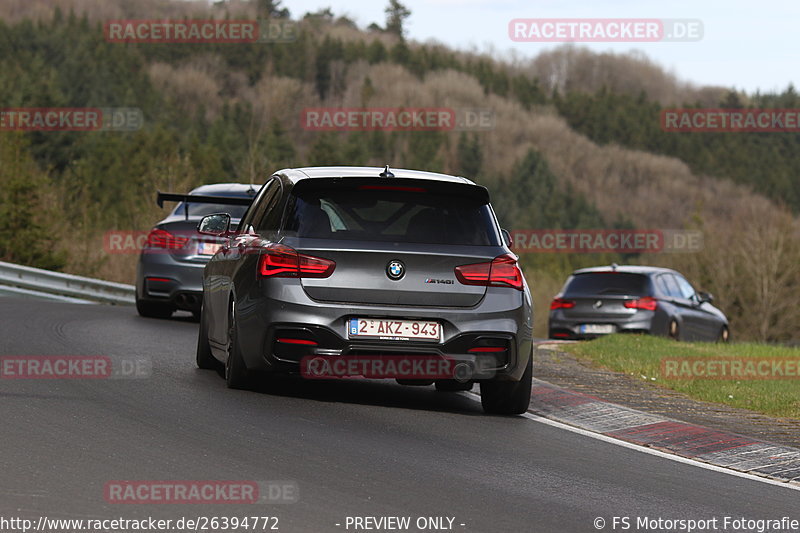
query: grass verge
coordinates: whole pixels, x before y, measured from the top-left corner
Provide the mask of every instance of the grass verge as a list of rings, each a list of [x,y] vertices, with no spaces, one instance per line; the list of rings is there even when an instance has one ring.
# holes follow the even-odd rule
[[[728,344],[675,342],[664,338],[642,335],[611,335],[591,341],[564,345],[560,348],[580,358],[611,370],[628,374],[635,378],[645,380],[656,386],[684,393],[694,399],[718,403],[759,412],[770,416],[800,419],[800,348],[744,343]]]

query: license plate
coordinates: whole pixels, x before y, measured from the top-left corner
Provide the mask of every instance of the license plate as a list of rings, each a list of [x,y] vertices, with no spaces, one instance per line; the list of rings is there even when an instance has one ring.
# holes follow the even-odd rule
[[[214,243],[202,242],[198,244],[198,255],[213,255],[222,247],[221,243]]]
[[[614,333],[615,329],[613,325],[603,324],[583,324],[579,326],[579,332],[589,334],[609,334]]]
[[[440,323],[433,321],[376,319],[368,318],[352,318],[349,322],[348,329],[350,338],[371,338],[385,340],[418,340],[441,341],[442,327]]]

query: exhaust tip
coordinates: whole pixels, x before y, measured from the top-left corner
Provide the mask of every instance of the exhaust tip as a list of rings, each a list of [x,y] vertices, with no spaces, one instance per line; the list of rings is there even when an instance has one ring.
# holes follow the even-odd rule
[[[461,362],[454,366],[453,373],[454,380],[460,383],[465,383],[471,380],[474,374],[473,368],[470,364]]]

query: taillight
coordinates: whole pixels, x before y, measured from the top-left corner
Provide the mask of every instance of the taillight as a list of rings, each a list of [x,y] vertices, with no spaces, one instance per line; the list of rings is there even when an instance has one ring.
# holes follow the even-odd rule
[[[550,310],[563,309],[570,309],[575,307],[575,302],[571,300],[568,300],[560,298],[555,298],[550,305]]]
[[[180,249],[189,241],[189,237],[176,235],[162,229],[155,228],[147,236],[146,246],[152,248],[175,249]]]
[[[518,290],[523,290],[523,280],[522,273],[517,264],[516,256],[506,254],[497,257],[490,262],[470,264],[458,266],[454,269],[456,277],[462,284],[469,285],[495,286],[502,287],[511,287]]]
[[[259,262],[259,274],[264,277],[318,278],[325,278],[330,276],[335,268],[335,261],[298,253],[295,249],[282,245],[272,245],[262,250]]]
[[[654,311],[657,309],[657,300],[652,297],[644,297],[639,299],[633,300],[628,300],[623,303],[624,307],[629,308],[636,309],[640,309]]]

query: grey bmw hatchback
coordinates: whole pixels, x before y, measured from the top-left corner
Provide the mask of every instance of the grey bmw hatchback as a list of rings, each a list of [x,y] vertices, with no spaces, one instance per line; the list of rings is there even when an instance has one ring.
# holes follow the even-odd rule
[[[712,305],[713,297],[708,293],[696,291],[683,275],[673,269],[645,266],[612,266],[578,269],[569,277],[561,291],[551,302],[549,320],[549,337],[555,339],[586,339],[612,333],[647,333],[687,341],[728,341],[730,336],[728,321],[724,313]]]
[[[309,367],[350,368],[348,376],[393,377],[405,385],[435,385],[439,391],[469,390],[478,382],[485,412],[512,415],[525,412],[530,402],[532,371],[532,302],[528,286],[509,244],[508,234],[498,226],[487,189],[464,178],[419,171],[383,168],[321,167],[280,170],[265,182],[235,231],[230,230],[231,215],[223,212],[206,216],[198,224],[199,233],[225,238],[225,243],[206,264],[203,277],[203,294],[197,353],[198,367],[223,370],[229,388],[248,388],[261,372],[309,376]],[[381,372],[378,368],[418,369],[410,373]],[[415,364],[421,359],[448,363],[434,367]],[[370,361],[372,371],[351,363]]]

